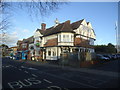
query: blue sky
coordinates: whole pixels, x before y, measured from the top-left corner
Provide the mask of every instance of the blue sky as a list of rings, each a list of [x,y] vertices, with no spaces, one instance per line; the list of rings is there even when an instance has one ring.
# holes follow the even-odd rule
[[[61,6],[60,5],[60,9],[52,13],[46,17],[41,18],[41,16],[39,16],[39,20],[38,20],[35,18],[31,19],[27,13],[28,12],[24,12],[21,10],[17,10],[12,17],[11,22],[12,20],[13,25],[11,29],[10,27],[9,34],[10,32],[12,36],[13,35],[17,37],[16,40],[20,39],[27,38],[33,35],[35,30],[38,28],[41,28],[41,23],[43,22],[47,24],[47,27],[50,27],[54,25],[54,21],[57,17],[60,23],[61,21],[61,23],[67,20],[71,20],[71,22],[74,22],[79,20],[84,19],[88,22],[92,22],[91,23],[96,34],[96,39],[95,44],[106,44],[111,43],[115,44],[116,42],[115,33],[116,35],[115,28],[115,23],[118,18],[118,3],[116,2],[72,2]],[[10,45],[14,45],[16,44],[12,44]]]

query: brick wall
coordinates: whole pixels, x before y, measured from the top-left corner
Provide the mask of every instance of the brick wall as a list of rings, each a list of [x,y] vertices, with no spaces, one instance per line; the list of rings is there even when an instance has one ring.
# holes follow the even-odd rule
[[[75,38],[74,42],[74,46],[80,46],[89,48],[93,48],[93,46],[89,44],[89,40],[87,40],[79,38]]]
[[[57,38],[53,38],[55,39],[51,39],[47,41],[44,45],[44,47],[51,46],[55,46],[59,43],[56,42],[58,42]]]
[[[17,46],[17,51],[21,51],[28,50],[28,43],[27,42],[27,47],[25,48],[22,47],[22,44],[24,43],[20,43],[19,46],[18,48]]]

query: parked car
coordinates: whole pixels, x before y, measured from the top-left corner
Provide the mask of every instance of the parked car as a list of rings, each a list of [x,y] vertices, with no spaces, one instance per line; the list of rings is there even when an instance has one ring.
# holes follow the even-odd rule
[[[116,54],[117,59],[120,59],[120,54]]]
[[[116,60],[117,58],[116,54],[113,54],[112,57],[113,60]]]
[[[6,58],[10,58],[10,56],[5,56]]]
[[[103,56],[109,58],[110,61],[112,58],[112,56],[108,54],[104,54]]]
[[[109,61],[109,58],[104,56],[100,54],[97,54],[96,57],[99,61],[100,60]]]

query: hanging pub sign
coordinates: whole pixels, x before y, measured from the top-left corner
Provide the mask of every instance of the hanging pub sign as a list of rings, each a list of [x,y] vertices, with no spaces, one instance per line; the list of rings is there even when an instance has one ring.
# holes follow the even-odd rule
[[[36,43],[36,46],[39,47],[40,45],[40,43]]]
[[[36,47],[39,47],[40,45],[39,40],[37,40],[36,43]]]

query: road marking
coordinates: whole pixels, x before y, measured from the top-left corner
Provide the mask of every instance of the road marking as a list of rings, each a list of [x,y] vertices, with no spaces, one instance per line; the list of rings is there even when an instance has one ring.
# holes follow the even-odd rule
[[[10,66],[2,66],[6,68]]]
[[[104,82],[105,80],[96,79],[83,76],[77,75],[76,76],[83,78],[89,79],[91,81],[95,81]]]
[[[27,68],[33,70],[37,70],[39,69],[33,68]]]
[[[49,83],[53,83],[52,82],[47,80],[48,79],[42,79],[45,81]]]
[[[27,73],[29,72],[25,71],[23,72]]]
[[[29,86],[34,85],[32,83],[25,79],[24,80],[26,83],[27,81],[27,84],[22,81],[19,80],[19,84],[20,82],[23,86],[27,87],[25,86]]]
[[[12,67],[15,67],[11,65],[9,65]]]
[[[37,75],[33,74],[32,75],[32,76],[37,77],[39,77]]]
[[[79,83],[81,82],[71,80],[61,77],[48,73],[41,71],[38,72],[43,72],[43,73],[48,75],[54,77],[68,81],[74,83],[85,86],[93,88],[98,88],[98,87],[90,85],[83,83]]]
[[[18,83],[20,82],[9,82],[8,84],[10,87],[11,88],[14,90],[15,88],[15,87],[20,88],[24,87]],[[19,86],[20,87],[18,87],[18,86]]]
[[[49,88],[47,89],[54,90],[68,90],[70,89],[64,88],[62,88],[58,86],[50,86],[46,88]]]
[[[42,82],[41,81],[36,79],[37,78],[30,78],[22,80],[21,80],[10,82],[8,83],[9,87],[13,89],[14,90],[19,89],[24,87],[33,86],[31,85],[41,84]]]
[[[104,81],[96,84],[96,85],[100,85],[110,81],[111,80],[106,80],[108,81]]]
[[[18,67],[13,67],[16,68]]]
[[[26,68],[28,67],[21,66],[21,68]]]
[[[63,89],[57,86],[48,86],[50,87],[46,87],[51,90],[55,90],[56,89],[57,90],[61,90]],[[52,88],[53,88],[54,89],[52,89]]]
[[[20,71],[22,70],[20,69],[19,69]]]

